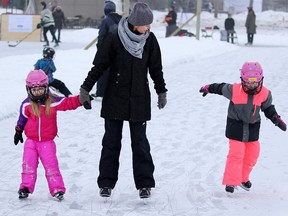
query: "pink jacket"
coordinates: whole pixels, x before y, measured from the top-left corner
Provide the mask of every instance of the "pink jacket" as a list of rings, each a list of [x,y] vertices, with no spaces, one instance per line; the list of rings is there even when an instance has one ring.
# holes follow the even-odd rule
[[[61,111],[74,110],[78,108],[81,104],[79,101],[79,96],[75,96],[73,97],[69,97],[65,98],[61,97],[53,97],[53,101],[51,104],[51,112],[49,116],[46,116],[45,111],[45,105],[41,105],[41,113],[39,118],[33,114],[31,105],[28,97],[23,101],[20,108],[20,114],[18,119],[17,124],[21,129],[24,129],[25,134],[27,138],[37,141],[46,141],[53,140],[57,134],[58,130],[57,125],[57,111]]]

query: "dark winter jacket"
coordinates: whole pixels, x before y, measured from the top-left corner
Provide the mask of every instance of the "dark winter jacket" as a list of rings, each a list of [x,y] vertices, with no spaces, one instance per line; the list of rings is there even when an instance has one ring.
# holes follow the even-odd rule
[[[228,31],[234,30],[235,23],[233,18],[231,17],[227,17],[229,18],[225,19],[225,30]]]
[[[259,112],[263,111],[266,117],[272,120],[273,116],[277,114],[276,110],[272,104],[272,97],[271,93],[268,89],[263,86],[261,90],[258,94],[253,95],[249,95],[245,93],[242,87],[241,83],[229,84],[224,83],[218,84],[217,83],[209,85],[209,93],[215,93],[223,96],[230,100],[230,103],[228,108],[228,112],[226,128],[226,138],[232,139],[244,142],[257,141],[259,138],[259,134],[261,119]]]
[[[62,29],[63,25],[65,25],[65,17],[63,11],[60,9],[55,9],[53,13],[53,16],[55,24],[55,28],[58,29]]]
[[[168,15],[166,15],[165,19],[168,25],[176,25],[177,15],[177,13],[173,10],[171,11],[169,11]]]
[[[98,50],[93,61],[93,66],[89,72],[87,77],[81,87],[90,92],[95,83],[106,69],[110,68],[107,86],[104,95],[102,103],[101,117],[109,119],[127,120],[137,122],[146,121],[151,119],[151,99],[149,87],[148,72],[154,83],[154,87],[157,93],[157,94],[166,92],[165,83],[162,70],[161,53],[159,45],[155,35],[151,32],[145,43],[142,59],[134,57],[125,49],[120,40],[117,31],[107,36],[101,49]]]
[[[113,13],[109,13],[105,19],[103,20],[99,29],[97,45],[98,50],[99,48],[103,43],[106,36],[110,33],[116,30],[119,22],[122,17],[122,16],[116,13],[112,12]]]
[[[256,32],[256,16],[254,12],[255,11],[250,11],[252,12],[249,12],[247,16],[245,25],[246,29],[246,32],[251,34],[255,34]]]

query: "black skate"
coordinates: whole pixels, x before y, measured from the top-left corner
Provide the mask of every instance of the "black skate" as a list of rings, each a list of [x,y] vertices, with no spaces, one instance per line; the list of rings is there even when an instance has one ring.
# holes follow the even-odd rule
[[[252,186],[252,184],[249,180],[246,182],[242,182],[240,186],[242,188],[247,191],[249,191]]]
[[[56,193],[55,193],[53,197],[59,200],[60,201],[64,199],[64,192],[60,191]]]
[[[107,187],[103,187],[105,188],[100,188],[100,192],[99,193],[101,197],[110,197],[111,195],[112,189]]]
[[[148,198],[151,196],[151,188],[140,188],[139,191],[139,195],[141,199]]]
[[[226,185],[225,190],[226,192],[233,193],[235,189],[236,188],[238,187],[231,185]]]
[[[22,188],[24,189],[19,189],[18,193],[19,195],[19,199],[24,199],[28,197],[30,192],[29,192],[28,188]]]

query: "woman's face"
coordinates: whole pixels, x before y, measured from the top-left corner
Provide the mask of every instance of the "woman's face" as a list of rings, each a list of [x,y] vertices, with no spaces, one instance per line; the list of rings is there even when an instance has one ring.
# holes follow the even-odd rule
[[[147,25],[143,26],[134,26],[134,30],[135,30],[141,34],[143,34],[151,28],[150,25]]]

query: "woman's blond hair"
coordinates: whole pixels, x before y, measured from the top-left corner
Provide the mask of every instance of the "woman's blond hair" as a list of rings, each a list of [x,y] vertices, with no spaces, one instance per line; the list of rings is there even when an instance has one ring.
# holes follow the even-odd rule
[[[40,117],[41,112],[40,109],[41,105],[39,103],[35,102],[30,99],[30,102],[32,109],[33,114],[39,117]],[[51,112],[51,107],[52,99],[50,94],[49,93],[48,97],[45,102],[45,112],[46,116],[49,116]]]

